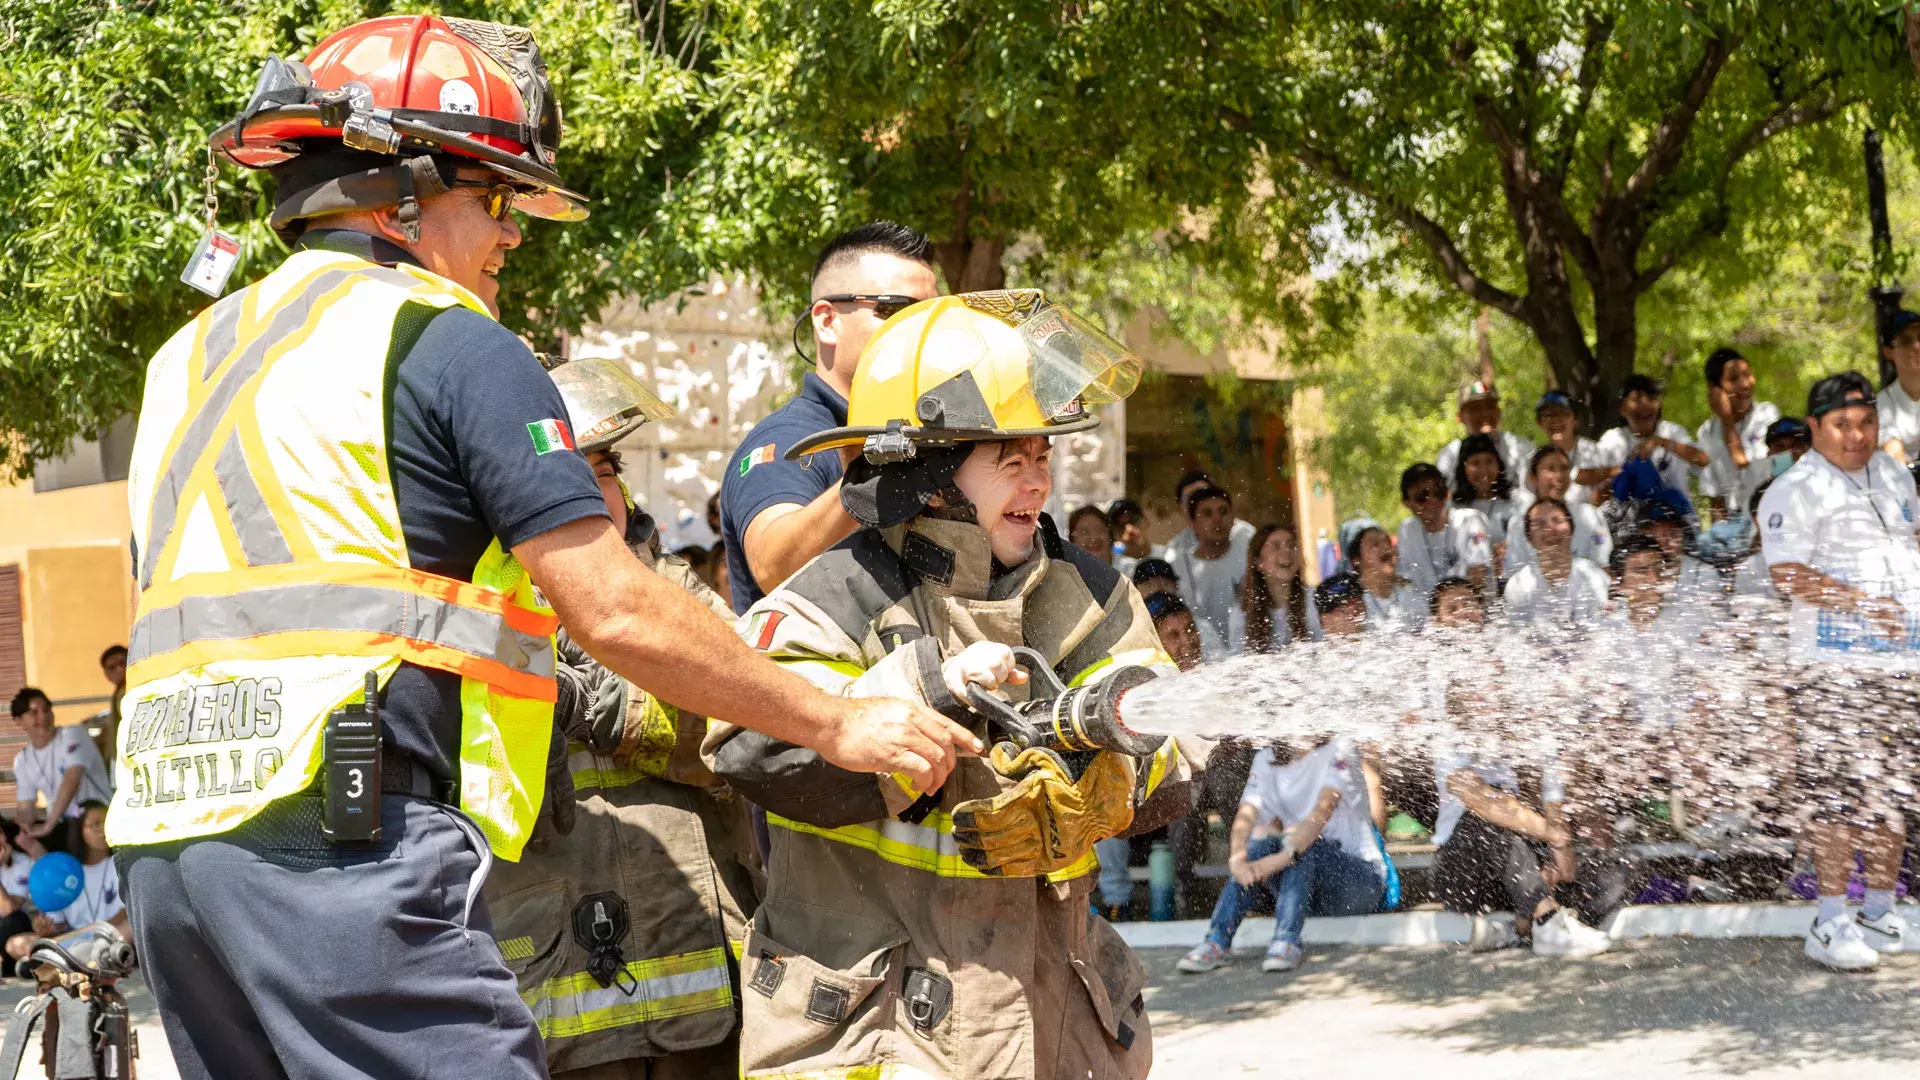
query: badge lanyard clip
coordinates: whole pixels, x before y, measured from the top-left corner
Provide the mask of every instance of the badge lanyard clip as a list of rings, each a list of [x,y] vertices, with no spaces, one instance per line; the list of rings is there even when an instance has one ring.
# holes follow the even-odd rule
[[[240,255],[241,245],[238,236],[217,229],[218,205],[217,186],[218,166],[214,149],[209,145],[204,180],[205,234],[180,274],[181,281],[215,298],[221,296]]]

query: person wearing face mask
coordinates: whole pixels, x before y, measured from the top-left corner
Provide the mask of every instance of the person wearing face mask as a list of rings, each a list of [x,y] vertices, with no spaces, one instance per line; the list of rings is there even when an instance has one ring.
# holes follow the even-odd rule
[[[1755,376],[1750,362],[1733,348],[1714,349],[1704,364],[1710,416],[1696,432],[1697,444],[1710,459],[1700,474],[1700,493],[1708,498],[1714,521],[1744,512],[1751,490],[1771,475],[1764,450],[1767,428],[1781,416],[1774,403],[1754,401]]]
[[[1302,556],[1296,532],[1288,525],[1270,524],[1257,531],[1249,548],[1255,559],[1241,590],[1240,602],[1232,609],[1228,638],[1228,651],[1233,654],[1275,652],[1297,640],[1320,640],[1323,636],[1317,607],[1304,582],[1301,565]]]
[[[1894,378],[1883,386],[1877,397],[1882,450],[1899,463],[1910,466],[1920,462],[1920,314],[1902,310],[1895,313],[1887,323],[1885,339],[1881,343],[1881,357],[1893,367]]]
[[[537,824],[520,863],[498,863],[484,886],[502,953],[536,1019],[551,1075],[572,1080],[635,1076],[667,1080],[732,1074],[738,1059],[737,1003],[741,988],[728,951],[757,902],[757,865],[745,802],[726,789],[698,757],[707,719],[659,700],[597,662],[563,628],[557,638],[558,678],[569,682],[568,709],[554,718],[567,740],[566,768],[575,793],[568,830],[544,819]],[[593,469],[607,510],[634,557],[720,615],[731,619],[731,610],[682,558],[659,551],[658,529],[621,480],[617,442],[647,422],[673,413],[612,357],[562,363],[551,370],[580,449]]]
[[[1557,498],[1566,504],[1573,518],[1572,550],[1575,555],[1606,566],[1612,547],[1612,537],[1601,509],[1584,500],[1575,500],[1571,494],[1571,461],[1557,443],[1550,443],[1535,451],[1530,463],[1526,484],[1512,495],[1516,518],[1523,522],[1527,512],[1538,498]],[[1509,529],[1504,568],[1508,578],[1536,560],[1524,529]]]
[[[968,704],[976,693],[1025,700],[1034,680],[1012,648],[1032,649],[1063,684],[1105,686],[1107,678],[1174,671],[1139,592],[1108,565],[1060,539],[1041,512],[1051,489],[1050,436],[1095,427],[1094,405],[1123,398],[1137,382],[1139,358],[1035,289],[944,296],[901,311],[874,335],[853,378],[847,425],[798,442],[790,455],[852,447],[842,503],[862,527],[846,542],[816,558],[748,611],[740,632],[761,653],[834,695],[905,694],[996,738],[991,756],[963,759],[942,785],[928,790],[895,773],[843,770],[795,746],[722,724],[710,731],[703,756],[718,775],[766,810],[772,839],[766,892],[743,945],[743,1075],[863,1076],[899,1070],[926,1077],[1143,1077],[1152,1063],[1142,967],[1103,918],[1090,914],[1099,840],[1149,831],[1188,813],[1195,774],[1176,739],[1149,754],[1020,746],[1006,727]]]
[[[1796,763],[1803,798],[1808,802],[1819,906],[1803,945],[1807,957],[1824,966],[1852,970],[1876,967],[1882,953],[1920,950],[1920,930],[1892,907],[1905,839],[1902,787],[1911,783],[1910,732],[1920,664],[1920,549],[1915,533],[1920,507],[1913,478],[1882,449],[1875,395],[1867,378],[1850,371],[1823,378],[1809,389],[1807,410],[1813,449],[1772,483],[1759,505],[1763,554],[1776,586],[1792,600],[1787,643],[1793,660],[1789,698],[1799,739]],[[1866,908],[1850,916],[1846,909],[1848,882],[1857,851],[1865,858]]]

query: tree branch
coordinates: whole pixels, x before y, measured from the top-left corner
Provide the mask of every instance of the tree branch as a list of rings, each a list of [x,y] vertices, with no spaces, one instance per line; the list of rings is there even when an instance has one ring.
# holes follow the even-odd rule
[[[1521,320],[1522,299],[1496,286],[1474,271],[1445,229],[1411,205],[1362,181],[1337,159],[1314,148],[1303,146],[1290,151],[1295,159],[1335,183],[1373,203],[1423,240],[1450,281],[1474,300]]]
[[[1557,190],[1563,187],[1572,156],[1601,75],[1604,48],[1610,40],[1613,24],[1611,19],[1589,18],[1587,25],[1587,34],[1576,73],[1577,97],[1573,111],[1557,130],[1546,155],[1550,163],[1547,175]]]
[[[1730,214],[1726,195],[1732,171],[1755,150],[1786,131],[1822,123],[1843,109],[1865,99],[1856,97],[1844,99],[1831,95],[1820,101],[1808,103],[1803,99],[1815,89],[1838,78],[1838,73],[1829,72],[1751,127],[1732,144],[1718,169],[1713,189],[1714,202],[1703,214],[1693,230],[1634,278],[1634,290],[1637,294],[1651,287],[1669,270],[1707,239],[1724,231]]]
[[[1653,133],[1646,154],[1622,190],[1619,209],[1629,215],[1679,163],[1693,123],[1704,104],[1721,70],[1744,35],[1730,31],[1708,40],[1703,55],[1688,79],[1680,100],[1670,108]]]
[[[1600,272],[1598,256],[1592,240],[1564,204],[1558,183],[1543,183],[1544,178],[1535,169],[1522,135],[1514,130],[1491,100],[1483,95],[1474,95],[1473,102],[1483,128],[1497,152],[1510,199],[1522,200],[1540,212],[1542,220],[1553,234],[1555,242],[1567,249],[1590,280],[1596,280]]]

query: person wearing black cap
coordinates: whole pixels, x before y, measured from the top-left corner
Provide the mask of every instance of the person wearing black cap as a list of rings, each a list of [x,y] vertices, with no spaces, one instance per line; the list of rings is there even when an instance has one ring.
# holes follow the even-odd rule
[[[1900,463],[1910,465],[1920,460],[1920,314],[1903,310],[1895,313],[1887,325],[1887,334],[1881,345],[1881,355],[1893,368],[1895,377],[1880,390],[1877,403],[1882,449]]]
[[[1631,459],[1651,460],[1664,484],[1685,494],[1690,493],[1689,478],[1693,470],[1706,467],[1709,457],[1693,444],[1686,429],[1662,418],[1663,387],[1656,378],[1636,372],[1623,380],[1619,390],[1619,411],[1623,424],[1604,433],[1598,442],[1596,452],[1579,460],[1576,482],[1590,487],[1610,482]]]
[[[1708,498],[1714,520],[1743,513],[1751,491],[1770,476],[1763,451],[1767,427],[1781,416],[1774,403],[1754,401],[1755,376],[1750,362],[1737,351],[1726,346],[1713,351],[1704,363],[1710,416],[1697,430],[1697,445],[1709,458],[1700,475],[1700,493]]]
[[[1901,730],[1873,730],[1877,714],[1904,730],[1916,707],[1914,688],[1920,663],[1914,644],[1920,630],[1920,546],[1914,533],[1920,500],[1909,472],[1881,451],[1875,395],[1865,376],[1849,371],[1820,380],[1809,391],[1807,410],[1814,448],[1770,484],[1759,505],[1763,554],[1776,587],[1793,598],[1788,641],[1795,663],[1788,680],[1799,740],[1797,760],[1802,796],[1816,800],[1809,829],[1821,905],[1803,946],[1808,957],[1826,966],[1852,970],[1874,967],[1883,952],[1920,950],[1920,931],[1892,909],[1893,891],[1902,861],[1904,822],[1894,790],[1905,782]],[[1866,909],[1849,918],[1844,906],[1855,850],[1864,853],[1868,891]]]

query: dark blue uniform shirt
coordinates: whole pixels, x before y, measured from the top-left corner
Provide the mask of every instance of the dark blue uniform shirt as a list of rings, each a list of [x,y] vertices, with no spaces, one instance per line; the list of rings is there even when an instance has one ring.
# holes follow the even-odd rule
[[[797,396],[754,427],[727,465],[720,492],[721,531],[728,563],[734,610],[741,614],[766,593],[749,570],[742,541],[748,526],[761,512],[776,504],[809,504],[841,478],[843,469],[838,452],[824,450],[792,463],[783,458],[786,451],[801,439],[847,423],[848,401],[814,372],[808,371]]]
[[[568,417],[559,391],[522,340],[488,316],[460,306],[443,309],[409,304],[397,320],[388,363],[388,456],[403,534],[411,566],[430,573],[470,582],[477,563],[496,536],[507,549],[572,521],[608,514],[592,469],[578,451],[537,449],[528,425]],[[461,719],[459,675],[403,663],[382,692],[381,715],[388,741],[419,760],[443,783],[457,780]],[[348,231],[313,231],[303,237],[300,246],[345,252],[382,263],[416,262],[403,249],[378,238]]]

